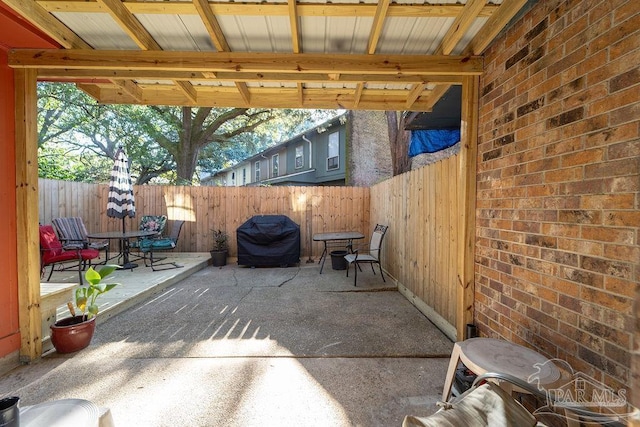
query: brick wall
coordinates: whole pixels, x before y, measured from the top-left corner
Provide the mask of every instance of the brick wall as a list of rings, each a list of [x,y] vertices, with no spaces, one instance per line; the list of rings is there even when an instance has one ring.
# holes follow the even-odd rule
[[[632,307],[640,275],[640,174],[640,70],[640,9],[637,0],[541,0],[485,51],[485,72],[481,82],[478,171],[475,319],[482,335],[500,337],[535,348],[550,357],[565,359],[575,369],[617,388],[630,387],[633,338],[637,326]]]

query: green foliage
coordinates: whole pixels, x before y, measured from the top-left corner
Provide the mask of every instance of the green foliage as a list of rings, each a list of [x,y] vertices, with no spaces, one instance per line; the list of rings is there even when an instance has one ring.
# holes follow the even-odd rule
[[[220,229],[212,229],[213,241],[214,242],[213,249],[215,251],[223,251],[228,250],[228,240],[229,236],[226,232]]]
[[[123,146],[129,157],[132,177],[136,184],[159,183],[189,185],[193,183],[196,170],[212,173],[282,141],[335,114],[329,110],[268,110],[264,109],[119,105],[101,105],[70,83],[38,83],[38,128],[41,165],[39,169],[41,177],[89,182],[107,182],[115,154],[119,146]]]
[[[97,315],[99,310],[96,301],[99,296],[109,291],[119,284],[115,283],[108,284],[102,283],[102,279],[111,274],[119,266],[115,265],[105,265],[98,272],[91,267],[85,272],[85,280],[89,283],[76,289],[75,296],[75,302],[76,306],[81,312],[83,316],[86,315],[88,320]]]

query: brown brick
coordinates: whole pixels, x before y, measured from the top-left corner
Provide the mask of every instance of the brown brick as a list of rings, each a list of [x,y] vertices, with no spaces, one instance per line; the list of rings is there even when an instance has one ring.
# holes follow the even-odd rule
[[[590,286],[602,288],[604,283],[604,279],[602,275],[587,271],[583,270],[566,267],[561,269],[561,277],[568,279],[575,282]]]
[[[615,339],[609,342],[605,343],[605,347],[604,354],[606,357],[623,366],[629,366],[630,360],[630,354],[628,350],[628,344],[629,340],[628,336],[623,336],[622,334],[618,334],[619,336]]]
[[[631,279],[631,268],[629,264],[621,262],[587,256],[581,256],[581,268],[603,274],[627,279]]]
[[[559,194],[568,195],[577,195],[602,194],[604,187],[604,179],[592,179],[590,180],[586,180],[563,183],[559,184]]]
[[[526,237],[525,242],[530,245],[540,246],[546,248],[557,248],[557,241],[555,237],[528,234]]]
[[[534,234],[540,233],[540,229],[541,227],[540,223],[536,222],[524,221],[513,221],[513,231],[519,231],[529,233],[536,233]]]
[[[500,147],[514,142],[514,134],[512,133],[503,136],[494,140],[494,147]]]
[[[579,226],[574,224],[550,223],[545,223],[542,227],[542,234],[549,236],[556,236],[565,238],[569,238],[571,237],[576,238],[580,237],[581,230]]]
[[[526,315],[534,320],[554,329],[557,328],[558,321],[554,318],[545,313],[544,313],[539,310],[534,309],[531,307],[527,307],[526,311]]]
[[[571,310],[577,312],[581,312],[581,303],[579,298],[572,297],[567,295],[559,294],[559,298],[558,303],[566,309]]]
[[[564,182],[575,181],[583,178],[583,169],[580,165],[575,167],[553,170],[544,172],[544,178],[545,182],[553,183],[558,182]]]
[[[602,224],[602,218],[601,211],[597,210],[560,210],[558,219],[560,223],[561,222],[579,224]]]
[[[588,164],[602,161],[603,159],[605,150],[602,148],[593,148],[591,149],[568,153],[562,156],[562,166],[565,167]]]
[[[640,210],[636,210],[632,211],[609,211],[605,212],[604,219],[604,225],[636,227],[640,227]]]
[[[581,235],[583,239],[604,242],[609,242],[630,245],[634,243],[634,234],[633,230],[600,226],[583,226]]]
[[[613,194],[616,193],[632,193],[640,191],[640,174],[636,174],[634,175],[608,178],[604,179],[604,192]],[[625,200],[623,202],[625,203],[629,200]],[[621,205],[618,207],[623,208],[623,206]]]
[[[636,282],[632,280],[628,280],[617,277],[607,276],[604,280],[604,289],[612,293],[629,298],[633,298],[637,295],[635,294],[640,291],[640,283]]]
[[[529,47],[530,46],[526,45],[506,61],[505,65],[505,69],[507,70],[515,65],[529,54]]]
[[[547,120],[547,129],[566,125],[582,119],[583,119],[584,115],[584,107],[581,107],[562,113],[559,115],[551,118]]]
[[[535,259],[526,259],[526,268],[535,271],[548,275],[556,275],[556,269],[555,264]]]
[[[558,250],[542,249],[541,252],[541,257],[543,260],[574,267],[577,267],[579,259],[577,254],[573,253],[566,252]]]
[[[640,246],[636,245],[618,245],[604,244],[604,254],[608,259],[632,263],[638,262],[640,259]]]
[[[542,284],[550,289],[554,289],[559,295],[563,295],[572,297],[577,298],[579,297],[580,285],[570,281],[561,279],[557,277],[542,277]]]
[[[632,158],[636,160],[640,157],[640,140],[635,140],[631,141],[626,141],[616,144],[609,145],[607,148],[607,157],[611,160],[615,159]],[[639,172],[640,168],[636,168],[634,172]]]
[[[582,138],[573,138],[569,139],[564,139],[559,141],[555,141],[550,143],[545,146],[545,156],[553,156],[568,153],[572,153],[576,151],[580,151],[584,149],[584,144]]]
[[[585,167],[585,178],[609,177],[616,176],[636,174],[640,171],[640,156],[638,157],[621,159],[621,160],[605,162],[587,165]]]
[[[634,202],[635,198],[634,195],[626,194],[614,194],[590,195],[581,197],[582,205],[585,209],[600,209],[611,210],[634,209]]]
[[[483,161],[487,161],[492,160],[498,158],[502,155],[502,148],[497,148],[497,149],[486,152],[483,155]]]
[[[607,308],[620,313],[631,314],[632,308],[633,300],[590,287],[584,287],[581,292],[581,297],[584,302],[591,303],[598,306]]]
[[[548,183],[550,184],[533,185],[527,187],[527,197],[537,197],[550,196],[558,193],[558,186],[554,184]]]
[[[590,241],[573,239],[559,238],[558,241],[558,249],[566,251],[574,252],[596,256],[603,256],[603,243],[599,242]]]
[[[626,72],[612,78],[609,83],[609,89],[611,93],[616,92],[620,90],[625,89],[635,84],[640,83],[640,68],[635,67],[630,70]]]
[[[610,124],[613,126],[617,126],[621,124],[640,120],[640,103],[636,103],[631,105],[620,108],[611,112],[610,113]]]

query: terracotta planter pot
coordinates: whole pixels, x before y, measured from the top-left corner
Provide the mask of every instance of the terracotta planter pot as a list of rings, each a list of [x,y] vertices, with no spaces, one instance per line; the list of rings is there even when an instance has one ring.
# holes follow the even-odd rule
[[[78,351],[87,347],[90,343],[95,330],[95,322],[96,318],[94,317],[86,321],[84,316],[75,316],[60,320],[50,327],[51,331],[51,340],[53,345],[58,353],[69,353]]]

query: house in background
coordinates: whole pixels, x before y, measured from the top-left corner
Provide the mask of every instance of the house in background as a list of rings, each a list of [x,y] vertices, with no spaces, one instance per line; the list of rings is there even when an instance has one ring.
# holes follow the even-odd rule
[[[286,141],[267,149],[215,174],[208,180],[203,180],[204,185],[236,186],[283,185],[345,185],[347,141],[347,129],[348,114],[344,113],[315,127],[297,135]]]

